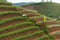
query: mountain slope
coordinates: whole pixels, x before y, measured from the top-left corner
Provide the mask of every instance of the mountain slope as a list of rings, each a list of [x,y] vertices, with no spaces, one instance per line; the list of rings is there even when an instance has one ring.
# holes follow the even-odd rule
[[[44,16],[44,15],[39,14],[37,11],[33,10],[29,10],[21,7],[17,7],[10,5],[9,6],[5,4],[6,5],[3,4],[1,5],[0,6],[0,40],[54,40],[59,39],[60,40],[60,33],[59,34],[56,32],[60,32],[60,26],[60,22],[57,22],[57,20],[55,20],[52,18],[46,17],[46,20]],[[3,7],[1,6],[4,5]],[[10,3],[9,2],[9,4],[10,4]],[[2,11],[2,9],[3,9],[3,10]],[[43,21],[43,19],[44,19],[44,20]],[[44,23],[44,21],[45,21],[45,22]],[[58,37],[59,37],[59,38],[58,39]]]
[[[38,3],[27,5],[26,5],[22,7],[27,8],[37,10],[39,13],[44,14],[47,16],[60,19],[60,4],[56,3],[46,2],[42,2],[44,3]],[[32,8],[32,7],[33,7],[34,8]]]

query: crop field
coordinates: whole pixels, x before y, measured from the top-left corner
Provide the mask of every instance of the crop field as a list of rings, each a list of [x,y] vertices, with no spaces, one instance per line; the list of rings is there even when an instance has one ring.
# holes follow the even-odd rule
[[[34,12],[34,9],[32,12],[30,11],[25,10],[24,7],[22,10],[22,7],[16,7],[11,5],[13,4],[9,3],[0,3],[0,40],[55,40],[59,39],[60,40],[60,22],[57,22],[57,20],[55,20],[52,18],[47,17],[46,20],[45,24],[43,21],[44,21],[43,18],[44,20],[44,16],[39,14],[38,12]],[[3,6],[3,7],[2,8],[2,6]],[[26,11],[26,12],[25,13],[25,11]],[[29,12],[30,12],[30,13],[29,14]]]

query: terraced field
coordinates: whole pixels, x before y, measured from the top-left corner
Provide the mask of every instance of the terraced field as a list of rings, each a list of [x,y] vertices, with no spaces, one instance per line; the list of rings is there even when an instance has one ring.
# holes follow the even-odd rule
[[[47,19],[46,23],[43,22],[44,16],[39,14],[39,13],[35,11],[36,12],[29,10],[27,10],[21,7],[16,7],[11,5],[13,4],[9,3],[8,4],[6,3],[0,3],[0,40],[60,40],[60,22],[58,22],[54,19],[52,18],[48,18],[47,16],[46,21]],[[3,7],[2,8],[2,6],[3,6]]]

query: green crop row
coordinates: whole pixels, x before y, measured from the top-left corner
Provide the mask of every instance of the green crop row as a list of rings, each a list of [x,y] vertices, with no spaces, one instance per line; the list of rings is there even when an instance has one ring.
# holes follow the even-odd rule
[[[0,12],[0,16],[8,14],[21,14],[19,12],[15,11],[8,11],[6,12]]]
[[[47,35],[34,39],[37,40],[42,40],[46,39],[50,40],[54,40],[54,39],[51,35],[50,37]]]
[[[18,6],[0,6],[0,8],[11,8],[22,9],[22,7]]]
[[[46,37],[48,40],[49,36],[47,35],[34,39],[37,40],[44,40]]]
[[[0,6],[0,8],[18,8],[15,6]]]
[[[6,27],[0,29],[0,33],[1,32],[8,30],[11,30],[17,27],[22,27],[23,26],[30,25],[34,26],[35,24],[32,22],[25,22],[21,23],[13,25]]]
[[[12,5],[12,3],[8,2],[0,2],[1,6],[2,4],[4,5],[8,4],[6,5]]]
[[[16,30],[16,31],[4,34],[0,34],[0,39],[7,37],[11,37],[10,36],[18,34],[24,32],[31,30],[38,29],[38,27],[36,26],[31,26],[33,27],[23,28],[25,29]]]
[[[40,18],[44,18],[43,17],[39,16],[34,16],[34,19]]]
[[[25,17],[17,16],[19,17],[8,18],[1,21],[0,20],[0,24],[4,24],[8,22],[10,22],[16,20],[26,20],[26,17]]]
[[[60,35],[60,31],[56,31],[58,32],[54,33],[54,35]]]
[[[34,33],[23,36],[14,38],[11,40],[23,40],[29,38],[33,36],[39,35],[43,33],[45,33],[41,30],[39,31],[38,31]]]

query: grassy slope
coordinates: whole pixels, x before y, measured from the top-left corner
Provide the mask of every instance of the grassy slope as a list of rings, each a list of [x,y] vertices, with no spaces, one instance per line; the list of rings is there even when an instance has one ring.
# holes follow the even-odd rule
[[[46,15],[51,17],[56,18],[57,16],[57,18],[60,17],[60,4],[56,3],[46,2],[42,3],[39,3],[27,5],[23,6],[24,7],[34,6],[34,9],[38,11],[38,12]],[[60,18],[59,18],[59,19],[60,19]]]

